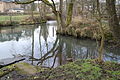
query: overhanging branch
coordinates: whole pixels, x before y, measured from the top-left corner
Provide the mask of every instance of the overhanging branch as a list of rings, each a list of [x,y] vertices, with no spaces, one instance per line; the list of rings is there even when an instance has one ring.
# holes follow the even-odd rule
[[[14,3],[19,4],[29,4],[36,1],[41,1],[47,5],[53,7],[53,5],[47,0],[35,0],[25,1],[21,1],[15,0]]]
[[[19,4],[28,4],[32,3],[36,1],[41,1],[45,4],[51,7],[56,14],[56,9],[54,1],[52,0],[52,3],[49,2],[49,0],[36,0],[24,1],[23,2],[21,1],[15,0],[14,3]]]
[[[53,5],[47,0],[39,0],[41,1],[47,5],[53,7]]]
[[[35,1],[38,1],[36,0],[26,1],[22,2],[22,1],[15,0],[14,3],[19,4],[29,4]]]
[[[55,11],[56,11],[56,8],[54,0],[51,0]]]

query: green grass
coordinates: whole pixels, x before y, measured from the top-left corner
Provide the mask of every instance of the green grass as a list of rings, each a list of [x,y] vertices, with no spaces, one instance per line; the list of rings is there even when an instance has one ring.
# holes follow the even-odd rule
[[[112,62],[99,62],[95,60],[91,60],[87,59],[88,60],[78,60],[74,62],[67,64],[64,65],[53,69],[49,71],[44,74],[41,74],[37,77],[40,77],[41,80],[46,79],[49,80],[120,80],[120,64],[119,64]],[[37,79],[32,79],[35,80],[39,80],[39,78]],[[43,76],[43,79],[42,78]]]
[[[0,16],[0,26],[10,26],[22,24],[30,24],[39,23],[43,23],[47,21],[45,20],[40,20],[39,14],[34,14],[34,21],[32,18],[30,14],[28,15],[17,15],[11,16],[7,15],[3,16],[4,15]],[[51,17],[46,17],[48,20],[51,19]],[[45,16],[49,16],[53,14],[48,14]],[[52,19],[53,19],[54,18],[52,18]]]
[[[5,66],[7,67],[0,68],[0,77],[2,77],[7,74],[14,70],[14,65],[9,65],[11,66]]]
[[[94,59],[92,60],[91,59],[77,60],[77,61],[73,62],[63,65],[56,68],[49,69],[49,68],[48,69],[47,68],[45,69],[45,68],[39,67],[38,66],[36,67],[34,66],[34,68],[36,68],[36,69],[38,73],[37,73],[37,75],[27,77],[23,78],[21,77],[22,80],[120,80],[120,64],[114,62],[107,61],[107,62],[99,62],[97,60]],[[14,69],[14,67],[10,66],[7,67],[7,70],[6,67],[4,69],[0,69],[0,76],[6,75],[5,74],[9,73],[11,71],[14,69],[15,71],[17,71],[18,74],[17,75],[19,74],[19,75],[21,75],[21,73],[18,73],[19,71],[18,69]],[[20,65],[18,65],[21,68],[21,66],[20,65],[23,65],[26,66],[26,70],[27,68],[32,69],[28,66],[28,64],[25,63],[19,63]],[[5,69],[7,72],[4,72]],[[24,75],[25,76],[26,74],[25,75],[22,73],[22,75]],[[16,66],[15,64],[14,66]],[[32,66],[30,65],[30,66]],[[15,67],[16,68],[16,67]],[[23,70],[23,69],[22,69]],[[13,77],[12,78],[13,78]],[[11,79],[10,80],[11,80]]]
[[[15,15],[17,16],[12,16],[12,21],[19,21],[23,20],[28,17],[32,15]],[[10,16],[8,15],[4,16],[0,16],[0,21],[10,21]],[[35,16],[37,16],[36,14]]]
[[[20,15],[16,16],[12,16],[12,20],[15,21],[19,21],[27,17],[29,17],[29,15]],[[0,16],[0,21],[9,21],[10,20],[10,16]]]
[[[4,15],[6,16],[0,16],[0,26],[8,26],[20,24],[21,22],[25,22],[27,23],[30,24],[30,22],[27,22],[26,21],[26,18],[27,20],[30,16],[31,18],[31,15],[15,15],[11,17],[11,21],[10,20],[10,16],[8,15]],[[33,16],[36,16],[34,17],[38,16],[38,14]],[[10,22],[12,21],[12,23]]]

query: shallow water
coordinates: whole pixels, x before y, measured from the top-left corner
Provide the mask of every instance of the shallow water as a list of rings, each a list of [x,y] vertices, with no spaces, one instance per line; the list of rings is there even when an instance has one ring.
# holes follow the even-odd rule
[[[35,64],[37,64],[50,67],[55,67],[66,63],[68,59],[74,59],[72,60],[81,59],[92,59],[97,57],[98,56],[98,52],[97,49],[98,49],[97,45],[95,41],[79,39],[74,39],[76,38],[71,37],[56,35],[57,26],[55,21],[50,21],[45,24],[35,25],[29,25],[9,27],[4,27],[0,28],[0,59],[8,58],[12,58],[13,56],[18,54],[30,56],[33,58],[39,59],[34,61],[33,60],[33,59],[28,61],[29,63],[37,65]],[[104,48],[104,60],[120,62],[120,52],[119,48],[113,49],[108,49],[109,45]]]

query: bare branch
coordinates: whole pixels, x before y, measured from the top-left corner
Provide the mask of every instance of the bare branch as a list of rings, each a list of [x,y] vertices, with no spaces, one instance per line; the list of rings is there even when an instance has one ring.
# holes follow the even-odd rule
[[[39,0],[41,1],[47,5],[53,7],[53,5],[47,0]]]
[[[56,8],[54,0],[51,0],[55,11],[56,11]]]
[[[38,1],[36,0],[32,0],[23,2],[21,1],[15,0],[14,3],[19,4],[29,4],[35,1]]]

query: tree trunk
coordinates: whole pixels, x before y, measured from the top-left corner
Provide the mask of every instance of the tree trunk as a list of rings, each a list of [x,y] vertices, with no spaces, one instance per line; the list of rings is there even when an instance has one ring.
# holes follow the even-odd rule
[[[117,17],[116,10],[115,6],[116,0],[106,0],[107,11],[109,16],[109,25],[114,37],[115,37],[118,43],[120,42],[120,27],[119,22]]]
[[[59,11],[57,11],[56,16],[58,26],[58,30],[60,30],[60,32],[61,32],[65,25],[64,26],[64,22],[63,18],[64,20],[63,15],[63,0],[60,0]]]
[[[34,4],[35,3],[31,3],[31,16],[34,22],[34,11],[33,13],[34,10],[34,6],[33,8]]]
[[[63,29],[68,26],[69,26],[70,22],[71,24],[72,18],[73,8],[74,0],[71,0],[69,1],[67,7],[68,5],[67,14],[66,22],[64,19],[66,18],[64,18],[63,9],[63,0],[60,0],[60,3],[59,10],[56,15],[58,25],[58,29],[59,31],[57,32],[62,33]]]
[[[97,12],[98,16],[97,21],[98,21],[100,30],[101,36],[100,46],[98,50],[99,54],[98,61],[99,59],[99,62],[103,61],[103,56],[104,44],[105,36],[104,35],[104,31],[102,23],[102,18],[100,9],[100,5],[99,0],[95,0],[98,2],[96,2],[97,6]]]
[[[71,24],[72,19],[73,7],[74,1],[76,0],[71,0],[68,5],[67,17],[66,22],[66,27],[69,26],[70,22]]]
[[[61,23],[61,27],[64,27],[65,26],[64,22],[63,9],[64,8],[63,5],[63,0],[60,0],[60,4],[59,8],[60,16]]]

